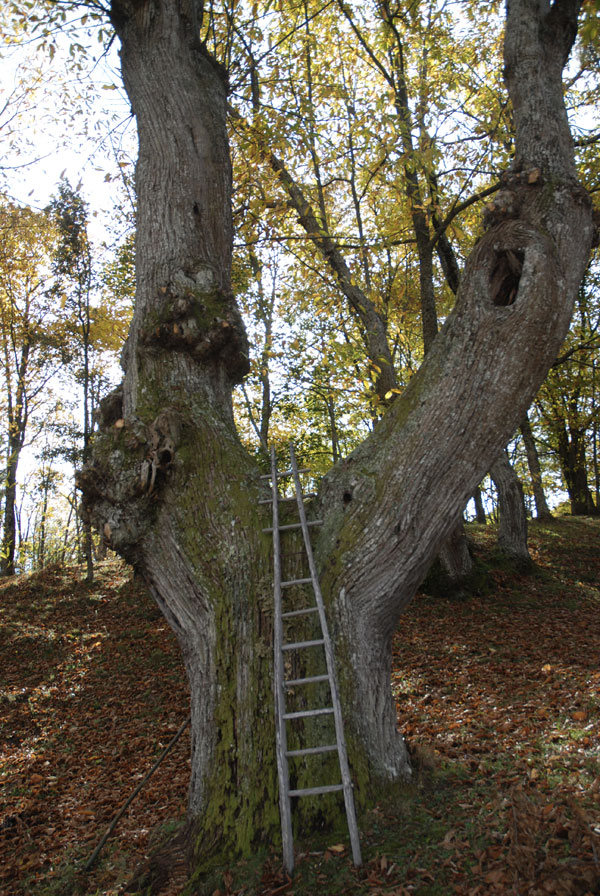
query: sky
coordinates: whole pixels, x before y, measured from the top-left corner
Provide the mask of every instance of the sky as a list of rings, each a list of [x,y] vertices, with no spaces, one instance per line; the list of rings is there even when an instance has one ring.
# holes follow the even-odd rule
[[[80,72],[73,69],[68,40],[62,35],[57,36],[53,58],[41,49],[39,40],[27,40],[17,45],[8,43],[7,34],[0,29],[0,192],[14,203],[43,210],[55,193],[61,176],[66,176],[73,187],[79,186],[90,208],[90,234],[95,247],[95,257],[99,263],[108,259],[115,244],[120,242],[131,224],[114,207],[119,203],[131,207],[122,183],[121,169],[131,177],[136,153],[136,131],[119,74],[118,43],[114,42],[106,54],[94,31],[80,32],[77,38],[86,50]],[[30,484],[37,465],[35,454],[44,438],[40,433],[32,445],[27,445],[21,458],[19,480]],[[64,492],[71,491],[71,466],[56,461],[54,465],[65,475]],[[118,380],[121,371],[114,370],[114,379]]]
[[[115,201],[128,202],[119,174],[121,170],[131,175],[136,151],[135,126],[120,79],[117,41],[113,42],[105,54],[93,28],[78,33],[78,39],[86,51],[85,55],[76,52],[76,60],[81,62],[81,71],[74,70],[69,41],[64,35],[57,35],[53,58],[34,40],[11,46],[4,42],[0,48],[0,129],[2,177],[1,189],[15,202],[43,209],[54,193],[61,176],[66,176],[73,187],[79,184],[92,212],[91,233],[96,242],[114,242],[114,233],[121,236],[121,228],[115,219]]]

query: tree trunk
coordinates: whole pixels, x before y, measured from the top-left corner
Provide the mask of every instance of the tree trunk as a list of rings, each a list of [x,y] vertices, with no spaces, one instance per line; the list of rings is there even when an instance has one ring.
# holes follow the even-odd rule
[[[229,160],[225,127],[225,88],[221,73],[199,44],[193,4],[182,0],[112,0],[112,18],[122,43],[122,75],[138,121],[140,153],[137,169],[138,211],[136,308],[125,354],[127,368],[123,388],[102,405],[102,424],[92,460],[80,475],[87,511],[115,548],[135,564],[179,639],[189,680],[192,720],[192,769],[188,810],[201,852],[248,853],[259,839],[272,839],[278,826],[272,697],[270,539],[260,531],[258,473],[234,432],[230,389],[247,372],[247,345],[230,287],[231,236]],[[507,25],[506,72],[517,124],[517,163],[506,185],[515,194],[518,216],[509,220],[488,215],[488,228],[467,262],[455,308],[408,386],[364,443],[325,477],[317,501],[324,523],[316,546],[335,644],[350,754],[359,801],[366,799],[372,783],[398,780],[409,769],[390,686],[391,641],[398,619],[475,488],[521,420],[563,341],[592,243],[591,205],[576,180],[560,75],[572,41],[578,3],[565,2],[543,13],[538,0],[511,0]]]
[[[230,287],[232,235],[230,202],[231,176],[225,120],[226,91],[223,74],[200,46],[193,4],[164,0],[157,2],[113,2],[111,18],[121,40],[123,78],[137,118],[140,145],[136,174],[138,205],[136,261],[136,307],[124,355],[126,371],[123,387],[101,402],[101,430],[94,443],[92,460],[78,477],[85,496],[86,513],[103,532],[110,546],[125,556],[142,576],[180,641],[189,682],[192,720],[192,768],[189,797],[189,817],[198,822],[197,836],[203,850],[228,849],[247,853],[257,836],[273,837],[278,825],[276,779],[267,771],[274,767],[269,544],[258,509],[258,472],[241,446],[233,425],[231,389],[248,371],[248,349],[243,327]]]
[[[522,484],[510,464],[507,453],[503,451],[498,459],[490,469],[490,475],[496,487],[498,494],[499,516],[498,544],[501,551],[519,566],[525,568],[530,567],[532,563],[527,544],[527,523]]]
[[[19,361],[16,373],[16,388],[14,398],[9,387],[7,393],[8,438],[6,472],[4,519],[1,564],[0,563],[1,575],[8,576],[14,575],[15,570],[17,473],[28,421],[28,414],[26,404],[26,385],[31,349],[31,342],[25,338],[19,354]],[[9,369],[8,362],[5,369]]]
[[[473,494],[473,499],[475,506],[476,517],[476,521],[480,524],[484,525],[487,523],[487,519],[481,495],[481,489],[478,485]]]
[[[526,412],[520,427],[523,438],[529,466],[536,509],[536,516],[538,520],[543,520],[548,521],[552,519],[552,515],[547,503],[543,486],[541,467],[538,452],[529,418]]]
[[[467,580],[473,569],[473,565],[463,525],[462,519],[460,519],[449,535],[447,539],[441,547],[439,554],[439,560],[443,569],[453,585],[459,585]]]
[[[15,574],[16,526],[16,508],[17,474],[21,448],[21,438],[10,434],[8,447],[7,458],[5,493],[4,518],[2,546],[1,569],[2,576],[11,576]]]
[[[588,482],[587,469],[585,453],[585,433],[577,428],[568,428],[566,421],[561,421],[557,442],[560,466],[570,500],[572,515],[595,515],[597,511]]]

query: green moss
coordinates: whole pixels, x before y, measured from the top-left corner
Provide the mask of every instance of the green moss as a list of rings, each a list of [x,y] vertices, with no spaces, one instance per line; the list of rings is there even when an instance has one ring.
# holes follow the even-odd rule
[[[226,427],[211,428],[189,426],[177,451],[187,478],[177,503],[178,536],[192,565],[194,576],[209,602],[215,631],[214,662],[218,696],[213,723],[217,734],[214,759],[207,782],[206,810],[198,821],[195,838],[198,869],[194,882],[227,856],[250,856],[261,837],[276,838],[279,828],[272,676],[272,605],[269,560],[270,539],[262,534],[258,506],[258,485],[245,454]],[[247,682],[247,692],[241,697],[237,690],[240,678]],[[249,669],[239,670],[239,663],[248,663]],[[251,640],[252,650],[247,650],[246,639]]]

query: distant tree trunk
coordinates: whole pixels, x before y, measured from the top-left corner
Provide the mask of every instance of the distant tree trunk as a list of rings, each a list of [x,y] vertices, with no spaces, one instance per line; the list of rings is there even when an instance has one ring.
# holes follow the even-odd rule
[[[38,557],[38,565],[40,569],[44,567],[46,560],[46,528],[48,505],[48,497],[50,481],[49,476],[45,476],[42,485],[42,508],[40,520],[39,550]]]
[[[67,498],[69,505],[69,511],[62,541],[62,545],[60,555],[60,563],[64,565],[66,558],[67,550],[70,534],[70,527],[74,512],[77,506],[77,495],[75,491],[72,497]]]
[[[596,508],[600,510],[600,468],[598,454],[598,426],[597,413],[596,384],[596,372],[597,366],[595,361],[592,361],[592,368],[593,389],[592,398],[592,441],[593,463],[595,490],[595,502]]]
[[[200,5],[168,0],[112,0],[112,20],[120,37],[124,81],[138,121],[140,151],[136,174],[138,205],[136,307],[125,354],[127,368],[122,391],[105,404],[92,459],[80,476],[87,510],[113,547],[135,564],[180,641],[190,688],[192,744],[189,814],[197,856],[250,854],[260,841],[272,843],[278,823],[273,726],[271,547],[258,506],[261,490],[258,467],[241,446],[233,424],[231,390],[248,371],[248,345],[231,290],[231,181],[225,121],[226,92],[221,73],[198,40]],[[391,649],[399,618],[483,475],[512,435],[556,356],[569,325],[577,289],[587,265],[593,232],[590,202],[577,182],[560,76],[575,35],[579,4],[567,0],[548,9],[536,0],[510,0],[506,31],[505,71],[515,119],[517,156],[506,186],[515,193],[516,217],[487,215],[487,229],[466,263],[456,304],[418,372],[365,441],[323,479],[317,504],[324,523],[314,543],[335,644],[350,757],[359,801],[368,801],[376,785],[388,787],[408,773],[408,756],[397,726],[397,710],[390,686]],[[328,816],[340,813],[337,804],[327,804]],[[320,810],[306,806],[314,822]]]
[[[83,353],[84,358],[83,375],[84,417],[83,452],[83,460],[84,464],[88,462],[90,455],[90,443],[92,427],[90,408],[90,368],[89,361],[90,339],[90,323],[89,282],[85,291],[85,302],[81,302],[81,295],[79,299],[80,316],[82,323]],[[87,518],[83,520],[83,551],[85,559],[86,569],[85,581],[90,585],[94,580],[94,566],[92,528],[90,520]]]
[[[483,504],[481,493],[481,489],[478,485],[473,494],[473,500],[475,505],[476,517],[476,521],[480,524],[485,525],[487,522],[487,518]]]
[[[503,553],[524,567],[530,566],[532,562],[527,545],[527,522],[522,485],[510,463],[506,451],[503,451],[489,471],[498,493],[499,517],[498,546]]]
[[[528,415],[526,414],[521,424],[520,428],[523,438],[529,466],[536,509],[536,515],[537,519],[547,521],[552,519],[552,515],[547,503],[543,486],[541,467],[537,448]]]
[[[15,572],[17,475],[20,458],[25,439],[28,420],[28,413],[26,403],[26,384],[31,348],[31,343],[26,339],[21,346],[19,361],[17,368],[16,387],[14,398],[8,389],[7,394],[8,441],[7,450],[4,519],[1,563],[0,568],[2,576],[12,576]],[[6,360],[5,371],[11,368]]]
[[[561,421],[559,426],[557,443],[560,466],[570,500],[572,515],[596,515],[598,511],[594,502],[593,496],[588,484],[588,479],[585,450],[585,432],[575,427],[568,428],[566,421]]]
[[[592,425],[593,455],[593,464],[595,488],[595,500],[596,508],[600,508],[600,468],[598,454],[598,428],[595,418]]]
[[[438,558],[446,574],[452,583],[459,584],[467,579],[472,572],[473,564],[464,529],[462,520],[459,520],[442,546]]]
[[[15,572],[16,524],[16,508],[17,472],[21,448],[19,438],[9,437],[5,490],[4,518],[1,565],[1,575],[6,576],[12,576]]]
[[[268,454],[270,420],[272,411],[271,385],[270,380],[269,361],[272,350],[273,326],[273,319],[276,295],[276,278],[273,277],[272,288],[269,297],[265,292],[262,274],[262,266],[258,257],[251,248],[249,253],[251,268],[254,275],[258,282],[260,320],[264,329],[264,340],[260,359],[259,380],[261,387],[261,408],[259,425],[255,427],[263,451]]]
[[[326,408],[330,426],[330,440],[331,444],[332,460],[335,465],[342,457],[339,444],[336,416],[335,404],[331,395],[327,395],[324,400],[325,400]]]

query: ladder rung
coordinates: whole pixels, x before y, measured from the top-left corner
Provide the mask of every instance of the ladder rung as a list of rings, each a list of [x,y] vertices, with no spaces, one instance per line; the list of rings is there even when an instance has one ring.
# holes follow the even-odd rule
[[[343,790],[343,784],[337,785],[330,785],[312,788],[306,788],[294,790],[290,790],[288,794],[290,797],[295,796],[301,796],[318,795],[328,793],[337,792]]]
[[[278,499],[280,503],[285,502],[297,502],[297,495],[289,496],[279,497]],[[317,497],[316,493],[302,493],[302,497],[303,501],[308,499]]]
[[[287,587],[295,585],[306,584],[311,583],[313,580],[309,577],[307,578],[302,578],[291,580],[283,581],[280,583],[281,587]]]
[[[331,714],[335,711],[332,706],[323,708],[311,710],[306,710],[283,714],[283,719],[292,719],[310,717]]]
[[[319,611],[317,606],[282,613],[282,619],[285,619],[314,613]]]
[[[279,478],[284,477],[288,477],[293,475],[293,468],[285,471],[277,471],[276,475],[278,479]],[[310,471],[307,467],[302,469],[298,469],[297,471],[299,474],[304,473],[309,473]],[[264,479],[272,479],[272,474],[264,474],[259,478]]]
[[[314,640],[290,643],[282,645],[282,650],[290,650],[303,648],[315,646],[322,646],[325,642],[323,638],[318,640]]]
[[[279,531],[302,529],[302,523],[295,523],[293,524],[289,524],[278,527]],[[311,521],[307,521],[307,525],[310,526],[322,525],[324,520],[313,520]],[[267,533],[269,532],[273,532],[273,527],[263,528],[263,532]]]
[[[332,745],[323,745],[323,746],[287,751],[286,756],[290,757],[310,755],[315,755],[324,753],[338,751],[337,743]]]
[[[288,680],[284,682],[284,686],[289,687],[298,685],[302,684],[315,683],[325,681],[329,681],[329,677],[326,673],[321,675],[319,675],[302,678]]]

